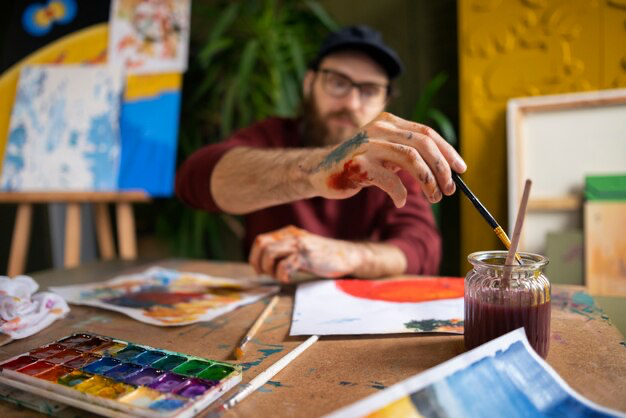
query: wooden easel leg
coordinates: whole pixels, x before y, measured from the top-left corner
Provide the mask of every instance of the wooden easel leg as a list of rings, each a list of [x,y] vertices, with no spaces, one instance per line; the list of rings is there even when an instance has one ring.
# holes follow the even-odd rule
[[[118,238],[118,245],[121,259],[132,260],[137,258],[137,252],[133,211],[132,204],[124,202],[125,203],[116,203]]]
[[[107,203],[95,203],[96,231],[97,238],[100,255],[100,258],[104,260],[110,260],[114,258],[115,254],[110,215],[109,215]]]
[[[64,265],[66,268],[70,268],[78,266],[80,262],[81,229],[81,208],[79,203],[68,203],[66,207],[65,239]]]
[[[13,277],[24,273],[26,257],[28,250],[29,239],[31,226],[32,214],[32,204],[24,203],[18,205],[12,240],[8,266],[8,276]]]

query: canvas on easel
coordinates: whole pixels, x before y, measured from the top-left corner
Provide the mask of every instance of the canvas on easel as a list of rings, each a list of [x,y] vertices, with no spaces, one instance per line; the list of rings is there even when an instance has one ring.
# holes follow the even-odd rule
[[[4,158],[0,189],[7,191],[85,191],[116,190],[117,177],[120,148],[119,139],[119,106],[121,91],[121,75],[106,66],[66,66],[43,65],[24,67],[21,73],[11,119],[8,143]]]

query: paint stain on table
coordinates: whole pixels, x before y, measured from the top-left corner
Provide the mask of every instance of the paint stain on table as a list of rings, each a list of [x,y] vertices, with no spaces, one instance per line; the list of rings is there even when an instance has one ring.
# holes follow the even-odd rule
[[[370,387],[371,387],[378,390],[382,390],[388,388],[383,383],[375,381],[371,381],[370,383],[371,383]]]
[[[553,292],[551,302],[554,309],[564,310],[587,318],[587,321],[594,320],[602,320],[612,325],[608,317],[601,308],[596,305],[594,299],[587,293],[583,291],[571,291],[565,290],[561,291]]]

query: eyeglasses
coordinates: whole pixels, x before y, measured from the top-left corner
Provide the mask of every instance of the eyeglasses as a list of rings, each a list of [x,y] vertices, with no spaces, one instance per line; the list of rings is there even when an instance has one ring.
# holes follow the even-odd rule
[[[360,98],[363,104],[368,105],[379,105],[384,104],[388,96],[389,86],[370,82],[364,83],[357,83],[346,75],[334,70],[328,69],[322,69],[318,70],[322,75],[322,86],[325,92],[336,98],[341,98],[347,96],[352,90],[352,88],[357,88],[359,92]]]

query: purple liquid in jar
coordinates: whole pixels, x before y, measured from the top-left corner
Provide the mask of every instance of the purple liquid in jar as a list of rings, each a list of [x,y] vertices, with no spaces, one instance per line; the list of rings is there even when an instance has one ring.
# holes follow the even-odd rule
[[[547,258],[539,255],[527,253],[519,253],[524,264],[512,266],[508,281],[504,276],[504,266],[506,250],[472,253],[468,258],[475,268],[467,274],[465,281],[465,308],[464,335],[465,347],[469,350],[523,326],[530,344],[541,357],[546,358],[549,349],[551,304],[550,285],[542,270],[548,262]]]

